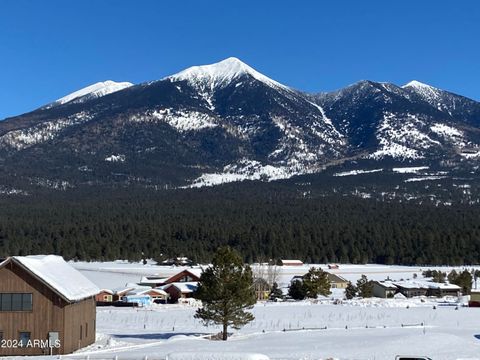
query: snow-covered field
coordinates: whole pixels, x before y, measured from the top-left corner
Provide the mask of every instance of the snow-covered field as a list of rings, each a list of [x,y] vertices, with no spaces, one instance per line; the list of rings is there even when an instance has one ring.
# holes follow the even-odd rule
[[[480,308],[455,307],[457,298],[446,299],[451,303],[439,303],[437,299],[375,299],[344,301],[332,300],[274,303],[258,303],[253,310],[255,320],[238,331],[232,330],[232,336],[227,342],[208,340],[208,335],[219,333],[220,327],[205,327],[193,317],[196,309],[195,305],[157,305],[147,308],[125,308],[103,307],[97,309],[97,341],[94,345],[66,357],[87,359],[152,359],[193,359],[193,353],[201,359],[318,359],[394,359],[396,355],[423,355],[436,359],[480,359]],[[171,275],[178,272],[180,268],[113,262],[109,263],[78,263],[72,264],[99,286],[111,288],[138,281],[142,275],[155,274]],[[371,279],[382,280],[388,277],[393,280],[412,279],[414,272],[420,278],[421,272],[428,268],[376,265],[340,265],[339,269],[331,271],[354,282],[364,273]],[[283,267],[279,274],[279,283],[287,283],[292,276],[305,273],[310,265],[299,267]],[[337,290],[335,298],[342,297]],[[440,268],[447,272],[451,268]]]

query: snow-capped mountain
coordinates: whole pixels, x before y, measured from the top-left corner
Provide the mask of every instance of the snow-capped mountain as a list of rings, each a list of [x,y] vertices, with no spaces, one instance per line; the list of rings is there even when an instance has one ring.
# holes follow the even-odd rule
[[[48,109],[57,106],[72,102],[78,103],[85,102],[89,100],[97,98],[122,90],[128,87],[133,86],[133,84],[129,82],[116,82],[109,80],[103,82],[99,82],[86,87],[67,95],[45,106],[44,109]]]
[[[314,174],[328,167],[355,161],[440,163],[460,161],[475,162],[480,154],[480,103],[415,81],[401,87],[393,84],[362,81],[335,92],[318,94],[306,94],[272,80],[236,58],[229,58],[214,64],[192,67],[157,81],[137,85],[109,82],[99,83],[73,93],[35,111],[0,122],[0,165],[6,174],[15,174],[15,178],[25,182],[40,178],[65,182],[74,186],[82,184],[142,183],[146,186],[194,187],[247,179],[272,181],[302,174]]]
[[[233,81],[247,75],[272,87],[286,90],[290,90],[289,88],[275,81],[260,73],[251,67],[234,57],[230,57],[220,62],[208,65],[198,66],[193,66],[178,73],[164,78],[173,81],[187,81],[191,85],[199,90],[218,89],[227,86]]]

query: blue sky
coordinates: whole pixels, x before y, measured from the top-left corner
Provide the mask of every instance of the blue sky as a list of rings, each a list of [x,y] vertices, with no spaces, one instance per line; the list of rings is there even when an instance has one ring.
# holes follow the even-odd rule
[[[231,56],[237,57],[271,78],[298,89],[313,92],[333,90],[364,79],[402,84],[414,79],[480,100],[480,1],[413,0],[391,1],[380,0],[290,1],[236,1],[164,0],[160,1],[84,0],[70,1],[0,0],[0,119],[32,110],[55,99],[95,82],[106,80],[141,82],[158,79],[192,65],[212,63]]]

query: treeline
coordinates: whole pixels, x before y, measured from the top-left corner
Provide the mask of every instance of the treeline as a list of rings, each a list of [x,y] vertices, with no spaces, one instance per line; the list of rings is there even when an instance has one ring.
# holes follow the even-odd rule
[[[295,188],[273,183],[246,183],[194,190],[151,191],[136,189],[107,189],[84,193],[80,190],[23,197],[5,197],[0,199],[0,256],[51,253],[59,254],[68,259],[89,260],[140,259],[144,256],[159,259],[183,255],[199,262],[210,261],[215,250],[222,245],[228,245],[238,250],[247,262],[284,258],[297,258],[309,263],[322,262],[406,264],[478,264],[480,260],[480,208],[466,205],[440,206],[390,202],[339,196],[305,196]]]

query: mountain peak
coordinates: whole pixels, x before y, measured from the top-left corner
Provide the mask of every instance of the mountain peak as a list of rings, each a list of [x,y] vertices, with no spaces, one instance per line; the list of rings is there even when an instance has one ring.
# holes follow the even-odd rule
[[[402,86],[402,88],[409,88],[426,89],[437,89],[432,86],[421,82],[416,80],[413,80],[408,83]]]
[[[235,57],[230,57],[213,64],[190,67],[178,73],[165,78],[174,81],[181,81],[186,80],[195,85],[203,84],[201,85],[209,84],[210,87],[222,87],[227,85],[233,80],[247,74],[260,81],[270,86],[278,88],[289,89],[289,88],[275,81],[260,73],[251,67]]]
[[[88,86],[69,94],[45,106],[44,109],[49,109],[78,99],[84,97],[88,96],[88,98],[96,98],[104,96],[114,92],[116,92],[126,88],[132,86],[133,84],[129,82],[116,82],[111,80],[107,80],[103,82],[98,82],[94,84]]]

